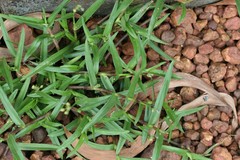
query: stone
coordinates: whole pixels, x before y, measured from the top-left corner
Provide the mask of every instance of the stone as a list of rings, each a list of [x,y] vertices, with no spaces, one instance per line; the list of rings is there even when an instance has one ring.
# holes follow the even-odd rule
[[[201,120],[201,127],[205,130],[209,130],[213,125],[213,124],[210,120],[205,117]]]
[[[232,5],[229,5],[225,7],[223,14],[223,18],[231,18],[237,16],[238,13],[237,10],[236,6]]]
[[[208,26],[208,28],[212,30],[216,30],[218,26],[218,25],[214,20],[210,20],[212,21],[209,21]]]
[[[185,57],[189,59],[193,59],[197,51],[197,48],[194,46],[185,46],[182,51],[182,53]]]
[[[166,42],[168,43],[172,42],[175,38],[175,34],[172,32],[174,31],[168,30],[165,31],[164,30],[161,36],[161,39]]]
[[[207,26],[208,22],[207,20],[197,20],[195,24],[193,24],[195,29],[199,31],[203,31],[201,30],[203,29]]]
[[[236,77],[231,77],[227,78],[225,83],[226,87],[226,89],[230,92],[234,92],[237,88],[238,82]]]
[[[187,130],[185,133],[185,135],[186,137],[191,139],[192,140],[199,140],[200,136],[200,133],[194,130]]]
[[[184,103],[188,103],[192,101],[197,98],[199,93],[198,93],[197,89],[190,87],[182,87],[180,91],[180,94]]]
[[[130,56],[134,55],[134,51],[133,46],[131,42],[128,42],[122,45],[122,51],[124,55],[127,55],[129,56],[132,55]]]
[[[223,79],[227,71],[227,67],[226,64],[222,63],[215,63],[211,64],[209,68],[208,73],[212,82],[216,82],[219,81]]]
[[[229,126],[228,123],[217,120],[214,120],[213,122],[213,126],[212,127],[219,133],[226,133],[226,131],[227,131]]]
[[[208,64],[209,63],[209,59],[208,55],[202,54],[196,54],[194,58],[195,59],[193,59],[195,64]]]
[[[46,130],[42,127],[40,127],[32,131],[32,134],[34,142],[39,143],[41,142],[46,138],[47,134]]]
[[[218,39],[219,37],[219,35],[217,31],[214,31],[210,29],[203,35],[203,39],[206,43],[208,41],[212,41]]]
[[[224,24],[224,27],[229,30],[239,30],[240,28],[240,18],[238,17],[231,17],[233,18],[229,18]]]
[[[221,147],[217,146],[219,147],[214,148],[212,152],[212,159],[215,160],[232,160],[232,156],[228,150],[226,149],[228,148]]]
[[[214,108],[208,112],[207,117],[210,121],[217,120],[221,119],[220,118],[221,113],[220,112],[218,109]]]
[[[205,64],[198,64],[196,67],[196,75],[201,75],[206,72],[208,71],[208,66]]]
[[[204,12],[209,13],[216,14],[217,12],[217,6],[209,5],[208,5],[204,8]]]
[[[183,45],[187,38],[186,31],[183,27],[176,27],[174,31],[175,37],[175,38],[172,42],[172,44],[179,45]]]
[[[209,131],[205,131],[201,132],[200,138],[202,139],[199,141],[207,147],[212,146],[213,141],[212,143],[213,139],[213,134]]]
[[[181,24],[187,24],[195,23],[197,18],[196,14],[195,13],[192,9],[187,9],[185,18],[183,20]],[[171,17],[171,20],[174,26],[179,26],[180,24],[178,24],[179,19],[181,16],[182,12],[182,8],[180,7],[176,9],[174,9],[174,10],[170,17]]]
[[[196,36],[191,35],[187,35],[187,38],[185,42],[185,45],[191,45],[197,47],[198,47],[204,43],[204,41],[198,37]]]
[[[215,63],[218,62],[222,62],[223,60],[222,54],[221,53],[219,49],[215,48],[214,47],[213,53],[212,51],[209,55],[209,59]]]
[[[214,50],[213,46],[209,43],[205,43],[207,44],[204,44],[198,47],[199,54],[208,54],[214,51]]]
[[[147,54],[147,58],[152,61],[159,60],[160,60],[160,56],[157,52],[152,49],[148,49]]]
[[[183,72],[187,73],[191,73],[195,70],[195,66],[189,59],[185,58],[180,58],[180,56],[177,56],[173,58],[176,60],[174,65],[176,69],[178,69],[182,71]]]
[[[222,52],[222,55],[225,61],[228,62],[232,64],[240,64],[240,52],[238,48],[234,46],[233,47],[229,47],[225,48]]]

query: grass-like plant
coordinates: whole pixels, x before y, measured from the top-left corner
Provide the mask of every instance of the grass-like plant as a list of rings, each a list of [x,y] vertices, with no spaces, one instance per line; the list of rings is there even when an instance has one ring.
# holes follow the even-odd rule
[[[179,121],[183,116],[197,112],[202,108],[191,109],[183,112],[172,110],[164,100],[166,96],[171,79],[177,76],[172,73],[174,61],[157,46],[165,43],[153,34],[153,30],[161,24],[169,15],[159,16],[163,11],[174,9],[182,5],[183,11],[179,24],[183,20],[186,10],[184,4],[167,5],[161,0],[151,1],[143,5],[131,6],[133,0],[116,1],[110,16],[102,19],[92,30],[87,27],[86,23],[100,7],[105,0],[98,0],[79,17],[76,11],[82,6],[77,7],[72,13],[67,13],[64,7],[70,0],[64,0],[52,13],[31,14],[27,16],[5,15],[0,13],[0,21],[2,34],[10,56],[0,55],[0,98],[2,107],[0,113],[6,120],[5,124],[0,130],[0,134],[8,133],[8,137],[2,137],[1,141],[7,143],[15,159],[24,160],[23,151],[31,151],[38,150],[47,151],[54,150],[64,159],[63,150],[68,148],[71,152],[66,157],[85,155],[78,151],[83,147],[115,155],[113,159],[142,159],[140,158],[132,158],[142,150],[131,153],[123,153],[126,142],[141,142],[138,147],[146,148],[145,143],[155,141],[152,159],[157,160],[160,156],[160,151],[165,150],[179,154],[185,159],[209,159],[202,155],[198,155],[184,149],[167,145],[172,139],[166,140],[163,135],[170,134],[176,128],[182,130]],[[8,24],[4,23],[3,18],[14,25],[21,24],[26,24],[31,27],[42,31],[42,35],[38,36],[29,46],[24,46],[25,34],[22,30],[18,47],[15,48],[8,35]],[[25,143],[16,141],[40,126],[45,128],[51,140],[51,144],[37,143]],[[146,46],[151,48],[161,55],[170,64],[167,72],[158,69],[163,63],[147,68]],[[118,53],[117,46],[126,38],[130,38],[135,54],[127,65]],[[153,75],[165,78],[156,99],[145,101],[138,98],[138,93],[143,93],[152,88],[154,93],[154,85],[159,81],[152,79]],[[102,145],[95,143],[96,138],[103,135],[118,137],[117,143]],[[72,117],[70,123],[65,126],[56,120],[60,112]],[[114,70],[106,72],[100,71],[101,66],[106,66],[108,57],[112,58]],[[169,130],[162,130],[159,126],[159,120],[164,120],[169,124]],[[128,111],[133,105],[138,105],[137,115],[131,115]],[[147,20],[143,18],[148,10],[153,10],[151,18]],[[32,121],[25,124],[21,118],[26,114]],[[166,113],[166,117],[160,117],[163,107]],[[116,37],[123,33],[122,39],[117,42]],[[144,81],[142,76],[147,76],[152,80]],[[60,30],[54,31],[55,25],[60,25]],[[69,28],[68,21],[72,21],[73,27]],[[98,152],[92,153],[98,160]],[[21,72],[23,68],[27,69],[27,73]],[[141,26],[148,23],[147,28]],[[58,43],[64,39],[65,43]]]

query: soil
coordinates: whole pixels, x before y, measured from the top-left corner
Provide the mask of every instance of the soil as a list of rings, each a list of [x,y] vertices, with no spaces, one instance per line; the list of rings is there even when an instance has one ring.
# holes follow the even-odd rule
[[[177,61],[176,62],[173,70],[192,74],[202,79],[218,91],[226,93],[230,95],[234,98],[236,107],[238,112],[238,121],[240,124],[240,86],[239,82],[240,78],[240,19],[237,13],[237,9],[235,5],[209,5],[203,8],[187,9],[186,17],[181,24],[178,24],[178,20],[181,14],[181,9],[174,10],[166,21],[153,32],[156,36],[169,44],[164,45],[160,45],[160,48]],[[218,144],[211,152],[211,158],[214,160],[240,160],[240,128],[234,130],[231,124],[233,117],[233,113],[227,108],[215,106],[206,106],[203,110],[198,113],[184,117],[181,122],[185,132],[182,133],[177,130],[173,131],[172,141],[178,144],[182,147],[196,153],[202,154],[213,145]],[[180,89],[170,90],[166,99],[174,101],[169,105],[173,108],[178,108],[184,104],[190,102],[198,97],[200,93],[197,89],[186,87]],[[38,143],[42,142],[46,143],[49,142],[46,132],[43,128],[38,128],[28,135],[21,138],[21,141],[37,142]],[[34,151],[36,152],[26,153],[26,157],[31,160],[54,160],[60,157],[54,152],[50,152]],[[119,45],[119,52],[125,62],[129,62],[134,53],[133,48],[129,40],[126,40]],[[149,67],[158,63],[165,61],[163,57],[159,56],[154,50],[147,50],[148,65]],[[13,159],[5,143],[0,143],[0,155],[4,159]],[[162,150],[161,160],[181,159],[180,155]],[[110,143],[118,139],[111,137],[103,136],[96,139],[99,144]],[[138,156],[150,159],[153,148],[153,143]],[[17,28],[9,32],[11,39],[16,41],[19,37],[20,32]],[[23,25],[28,34],[28,41],[34,39],[34,35],[31,28]],[[57,119],[67,124],[70,118],[60,114]],[[107,66],[104,66],[100,69],[104,71],[112,70],[111,60]],[[3,118],[0,118],[0,127],[5,123]],[[166,70],[169,63],[160,68]],[[73,157],[72,160],[81,160],[81,158]],[[151,16],[151,11],[146,15]],[[26,116],[24,121],[29,121]],[[132,110],[133,114],[137,111]]]

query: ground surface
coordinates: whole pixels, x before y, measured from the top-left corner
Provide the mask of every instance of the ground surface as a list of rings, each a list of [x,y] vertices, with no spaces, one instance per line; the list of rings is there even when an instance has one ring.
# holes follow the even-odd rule
[[[174,67],[174,72],[179,71],[192,74],[202,79],[218,91],[230,94],[234,98],[237,110],[240,117],[240,87],[239,83],[240,61],[240,19],[237,13],[236,5],[221,5],[219,6],[209,5],[203,8],[187,9],[186,17],[181,25],[176,24],[182,11],[176,9],[165,22],[154,31],[155,35],[169,44],[160,46],[165,52],[176,60]],[[206,106],[201,112],[184,117],[182,123],[185,133],[175,130],[172,136],[173,145],[188,149],[193,152],[202,154],[212,146],[217,144],[210,153],[213,160],[240,160],[240,152],[239,148],[240,142],[240,129],[232,130],[231,121],[233,117],[232,111],[226,108],[214,106]],[[187,103],[197,98],[201,93],[197,90],[192,88],[185,87],[172,90],[168,93],[167,100],[173,100],[172,107],[177,109],[183,104]],[[48,140],[46,132],[43,128],[39,128],[27,136],[24,136],[21,141],[47,142]],[[27,157],[31,160],[53,160],[59,158],[55,152],[46,152],[36,151],[27,153]],[[123,60],[127,63],[131,58],[134,53],[130,41],[126,40],[119,45],[119,51]],[[150,48],[147,52],[148,64],[148,68],[165,60],[161,56]],[[176,154],[163,151],[161,160],[179,160],[182,158]],[[9,160],[12,159],[11,153],[6,151],[6,144],[0,143],[0,155]],[[20,29],[15,29],[10,32],[11,39],[17,42],[20,34]],[[140,156],[146,158],[150,158],[153,147],[151,144]],[[97,139],[97,143],[110,143],[113,138],[104,136]],[[70,118],[64,115],[59,115],[58,120],[67,124]],[[29,42],[33,38],[32,29],[24,25],[29,37]],[[112,65],[110,60],[107,67],[102,67],[101,70],[112,70]],[[161,69],[166,70],[169,65],[164,65]],[[0,125],[5,124],[4,120],[0,120]],[[81,158],[74,157],[73,160],[80,160]],[[147,16],[152,16],[150,11]],[[23,121],[28,121],[27,117]]]

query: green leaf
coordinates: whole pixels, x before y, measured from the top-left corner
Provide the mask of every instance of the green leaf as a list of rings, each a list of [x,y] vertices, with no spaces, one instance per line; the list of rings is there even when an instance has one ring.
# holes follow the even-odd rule
[[[148,28],[148,37],[150,37],[150,35],[151,35],[155,25],[156,21],[160,15],[160,14],[162,11],[164,4],[164,0],[157,0],[155,3],[155,7],[152,15],[150,21]]]
[[[104,118],[104,116],[108,113],[110,109],[116,105],[117,101],[117,96],[113,94],[106,103],[97,113],[91,120],[90,122],[85,125],[82,132],[85,132],[86,131],[95,124]]]
[[[7,143],[10,150],[12,154],[14,159],[19,160],[25,160],[25,158],[23,154],[15,140],[15,136],[11,134],[8,135]]]
[[[56,18],[58,14],[59,13],[60,13],[63,8],[71,1],[69,0],[64,0],[60,3],[62,4],[57,5],[59,6],[55,8],[54,11],[53,11],[48,19],[48,23],[50,27],[51,26],[53,25]]]
[[[240,0],[235,0],[238,12],[239,17],[240,15]]]
[[[186,7],[184,3],[181,3],[181,7],[182,11],[181,15],[178,21],[178,25],[182,23],[182,22],[186,16],[186,11],[187,11]]]
[[[89,76],[90,84],[91,86],[95,86],[97,83],[96,75],[95,74],[92,60],[90,50],[88,41],[86,39],[85,44],[85,57],[86,65]]]
[[[160,157],[160,153],[162,149],[163,141],[163,136],[160,132],[159,134],[159,130],[157,130],[156,135],[156,141],[155,142],[153,151],[152,156],[152,160],[158,160]]]
[[[3,90],[1,86],[0,87],[0,99],[6,111],[10,117],[13,122],[18,126],[23,127],[25,126],[25,124],[21,119],[17,112],[16,111],[13,107],[4,91]]]
[[[113,42],[113,40],[111,36],[109,36],[109,42],[108,40],[109,46],[109,50],[112,56],[113,60],[113,61],[117,75],[121,74],[123,71],[122,66],[121,64],[122,60],[119,55],[117,50]]]
[[[83,23],[82,25],[82,18],[86,23],[87,19],[88,21],[90,17],[91,18],[94,13],[98,10],[105,1],[106,0],[96,0],[84,13],[79,19],[76,23],[75,26],[74,30],[78,30],[82,27]]]
[[[31,143],[18,143],[18,147],[22,150],[30,151],[34,151],[39,150],[44,151],[57,150],[59,146],[51,144],[47,144]]]
[[[0,72],[5,79],[11,91],[13,91],[14,86],[13,84],[13,80],[10,67],[9,66],[7,63],[6,59],[1,59],[0,62]]]
[[[19,42],[18,47],[17,53],[15,59],[15,67],[19,72],[21,64],[23,55],[24,48],[25,38],[25,31],[23,27],[22,29]]]
[[[35,74],[36,74],[44,69],[49,66],[54,64],[58,61],[63,58],[64,54],[66,54],[72,51],[73,48],[71,44],[62,49],[57,52],[46,59],[37,66],[31,70],[28,74],[23,76],[21,80],[24,80],[34,75]]]
[[[160,91],[158,95],[151,114],[148,124],[151,125],[155,124],[158,120],[160,116],[162,108],[164,101],[165,98],[167,93],[169,84],[172,76],[172,72],[174,61],[172,61],[169,66],[168,70],[165,76],[164,81],[161,87]]]

